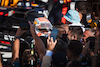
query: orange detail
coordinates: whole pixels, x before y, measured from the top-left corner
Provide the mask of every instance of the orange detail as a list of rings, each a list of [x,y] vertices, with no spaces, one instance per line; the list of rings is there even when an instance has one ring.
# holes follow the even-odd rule
[[[16,7],[19,0],[13,0],[13,4],[11,4],[9,5],[14,7],[15,5]]]
[[[43,22],[49,22],[49,20],[43,17],[41,17],[37,19],[40,21]]]
[[[72,0],[68,0],[66,1],[70,3],[71,1]]]
[[[66,15],[68,9],[69,8],[65,6],[67,5],[63,5],[62,12],[63,15]],[[62,24],[63,23],[66,24],[66,20],[63,16],[61,19]]]
[[[65,0],[63,0],[66,5],[67,1]]]
[[[5,12],[0,12],[0,15],[3,15],[4,13]]]
[[[37,36],[41,36],[42,34],[43,33],[38,33]]]
[[[10,0],[2,0],[1,5],[2,6],[6,7],[7,5],[8,7],[9,1]]]
[[[66,5],[68,1],[69,4],[71,1],[72,0],[70,0],[63,0]]]
[[[41,25],[39,25],[39,28],[41,28]]]
[[[92,22],[92,19],[91,19],[86,22],[90,23]]]

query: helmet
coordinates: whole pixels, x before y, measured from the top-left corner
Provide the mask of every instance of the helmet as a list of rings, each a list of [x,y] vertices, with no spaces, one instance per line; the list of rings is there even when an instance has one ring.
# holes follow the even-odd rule
[[[40,18],[35,18],[34,23],[35,25],[36,23],[35,27],[36,25],[35,29],[36,27],[36,32],[38,36],[42,36],[49,35],[51,32],[53,26],[52,25],[49,20],[43,17],[38,17]],[[48,34],[44,34],[46,33],[39,31],[41,30],[46,30]]]

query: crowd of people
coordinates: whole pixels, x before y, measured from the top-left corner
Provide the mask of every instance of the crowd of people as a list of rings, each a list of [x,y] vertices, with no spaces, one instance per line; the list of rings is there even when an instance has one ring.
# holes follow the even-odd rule
[[[23,44],[23,47],[20,40],[20,39],[23,34],[29,30],[24,30],[20,28],[16,31],[15,39],[12,45],[12,59],[11,64],[10,66],[8,65],[10,67],[14,66],[15,67],[100,67],[100,3],[93,4],[86,1],[82,1],[76,2],[74,10],[68,9],[68,12],[66,9],[66,14],[60,14],[63,7],[62,7],[62,3],[58,2],[59,1],[55,2],[53,7],[50,11],[49,17],[48,19],[43,17],[36,18],[35,21],[28,21],[28,22],[30,26],[31,38],[32,36],[35,41],[35,43],[29,46],[28,44]],[[57,28],[59,30],[57,35],[56,40],[53,40],[53,37],[49,36],[52,31],[53,27]],[[62,22],[61,18],[62,18],[66,19],[66,23]],[[3,67],[1,60],[1,56],[0,59],[0,67]],[[36,32],[36,29],[39,33],[40,31],[40,34]],[[90,14],[87,16],[88,12]],[[64,2],[63,4],[66,5]],[[86,20],[85,21],[85,22],[82,21]],[[24,50],[21,49],[24,48]],[[84,18],[85,15],[85,20]],[[45,35],[40,35],[43,34]],[[60,13],[59,11],[60,9]],[[91,19],[90,17],[91,15]],[[58,6],[60,7],[57,7]],[[34,48],[31,48],[32,47]]]

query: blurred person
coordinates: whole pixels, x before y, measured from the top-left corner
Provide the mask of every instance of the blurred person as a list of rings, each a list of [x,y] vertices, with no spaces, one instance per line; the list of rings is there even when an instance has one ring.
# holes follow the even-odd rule
[[[17,31],[15,37],[16,35],[16,38],[13,45],[12,52],[12,64],[14,64],[16,66],[20,66],[19,61],[19,54],[20,44],[20,40],[19,39],[21,35],[27,31],[28,30],[22,30],[20,27]],[[39,50],[36,50],[38,53],[40,61],[41,63],[43,55],[45,55],[45,46],[41,39],[39,38],[35,32],[35,25],[32,25],[31,21],[30,23],[29,21],[30,26],[30,30],[32,35],[35,40],[36,45],[35,43],[37,49]],[[32,58],[34,63],[37,63],[36,60],[36,58],[35,57],[31,55],[30,51],[32,51],[30,49],[26,49],[23,53],[22,58],[22,63],[21,61],[22,66],[26,67],[25,66],[27,67],[27,65],[30,66],[30,62]],[[26,57],[27,57],[27,58],[26,59]],[[35,67],[35,64],[34,65]]]
[[[100,19],[100,4],[96,4],[98,3],[94,4],[93,4],[92,8],[93,14],[93,20],[97,25],[98,23],[98,22]]]
[[[66,19],[62,16],[66,14],[68,10],[69,4],[71,1],[72,0],[54,0],[54,4],[53,5],[52,10],[51,10],[48,18],[53,25],[57,25],[59,21],[60,22],[64,24],[66,24]]]
[[[84,67],[82,65],[78,60],[74,59],[75,60],[71,60],[67,65],[67,67]]]
[[[88,52],[88,47],[86,50],[86,46],[84,49],[82,43],[79,41],[75,40],[71,40],[69,44],[68,43],[67,54],[68,60],[70,61],[75,59],[79,61],[78,58],[81,58],[81,61],[80,61],[83,67],[88,67],[86,66],[90,67],[92,65],[90,63],[92,62],[90,62],[86,59],[85,58],[85,57]],[[87,45],[87,44],[86,43],[86,45]]]
[[[75,4],[75,10],[77,10],[78,11],[80,16],[81,22],[83,25],[87,26],[89,25],[87,24],[92,22],[91,14],[92,16],[92,6],[90,2],[88,1],[76,1]],[[82,6],[81,7],[81,5],[82,5]]]
[[[79,22],[81,22],[81,18],[80,18],[79,12],[75,10],[70,10],[66,13],[66,15],[64,15],[65,20],[66,19],[66,25],[64,28],[68,29],[68,25],[70,26],[80,26],[82,29],[84,33],[84,25]],[[66,31],[68,31],[67,29]],[[67,25],[67,24],[69,24]],[[62,25],[63,26],[63,25]]]
[[[67,10],[69,11],[65,14],[67,15],[64,15],[64,17],[66,20],[66,24],[69,24],[67,25],[72,24],[77,26],[78,25],[83,25],[80,23],[81,19],[81,18],[78,11],[74,10]]]
[[[69,26],[68,24],[65,24],[60,26],[65,29],[66,33],[67,34],[68,34]]]
[[[57,51],[59,52],[54,53],[52,57],[52,67],[66,67],[67,63],[67,59],[65,54],[61,52]]]
[[[66,56],[67,54],[67,45],[68,47],[67,43],[60,39],[61,40],[58,40],[56,44],[54,49],[53,50],[54,54],[55,53],[59,51],[65,54]]]
[[[95,29],[91,28],[85,28],[85,32],[83,34],[83,38],[82,36],[83,42],[84,45],[86,43],[86,39],[89,37],[95,37]]]
[[[100,23],[98,23],[97,26],[95,34],[95,38],[96,36],[95,41],[94,52],[93,56],[92,63],[91,67],[99,67],[100,65],[100,58],[98,57],[100,57],[99,53],[98,53],[100,49],[100,44],[99,46],[100,42]]]
[[[67,36],[69,40],[76,40],[81,41],[82,35],[83,37],[83,32],[81,27],[79,26],[70,26],[69,28],[68,35]]]
[[[60,40],[57,41],[56,39],[54,43],[52,36],[51,39],[49,36],[47,40],[47,45],[48,45],[46,53],[44,57],[43,56],[42,66],[40,67],[51,67],[49,66],[56,67],[66,67],[67,61],[66,55],[67,51],[67,45],[64,41]]]
[[[92,6],[92,19],[93,19],[91,23],[88,25],[90,26],[95,29],[96,29],[97,25],[100,21],[100,4],[96,2],[97,3],[93,3]]]
[[[67,56],[69,61],[73,60],[78,58],[82,51],[83,47],[81,42],[76,40],[71,40],[69,44],[68,43]]]

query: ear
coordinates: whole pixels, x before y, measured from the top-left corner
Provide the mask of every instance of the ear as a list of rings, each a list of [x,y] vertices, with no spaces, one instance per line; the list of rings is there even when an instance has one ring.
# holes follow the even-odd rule
[[[95,12],[93,12],[93,15],[95,15]]]
[[[75,35],[73,36],[72,37],[73,40],[77,40],[77,36]]]
[[[78,11],[78,8],[76,8],[76,11]]]

